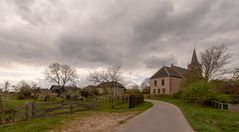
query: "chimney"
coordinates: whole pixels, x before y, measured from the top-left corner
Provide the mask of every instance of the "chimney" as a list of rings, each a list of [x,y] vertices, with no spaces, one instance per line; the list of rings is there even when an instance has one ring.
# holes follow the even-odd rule
[[[171,64],[171,68],[172,67],[175,65]]]

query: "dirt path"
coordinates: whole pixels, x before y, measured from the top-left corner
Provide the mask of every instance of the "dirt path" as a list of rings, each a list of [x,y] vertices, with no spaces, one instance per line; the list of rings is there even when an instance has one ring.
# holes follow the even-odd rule
[[[71,121],[67,123],[64,123],[63,127],[61,131],[66,132],[111,132],[115,131],[118,126],[123,123],[135,116],[138,113],[136,112],[118,113],[99,112],[94,112],[96,113],[91,113],[89,116],[85,117],[83,117],[78,120]]]
[[[179,109],[174,105],[158,101],[148,100],[154,104],[154,106],[150,109],[133,118],[118,128],[117,132],[193,132],[193,130]]]

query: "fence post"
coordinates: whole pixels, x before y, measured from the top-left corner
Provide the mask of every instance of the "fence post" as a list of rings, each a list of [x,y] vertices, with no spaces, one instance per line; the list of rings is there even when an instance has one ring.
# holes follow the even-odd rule
[[[36,115],[36,103],[34,101],[32,104],[32,117],[34,118]]]
[[[73,106],[71,101],[70,104],[70,112],[73,112]]]
[[[25,119],[29,119],[32,118],[33,112],[32,114],[33,110],[33,103],[29,103],[25,105],[25,111],[26,109],[25,115]]]

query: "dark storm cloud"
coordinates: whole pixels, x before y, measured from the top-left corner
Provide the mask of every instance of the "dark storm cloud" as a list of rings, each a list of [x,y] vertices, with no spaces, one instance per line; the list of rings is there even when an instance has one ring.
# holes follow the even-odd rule
[[[207,14],[213,2],[207,1],[203,1],[188,11],[180,12],[181,13],[174,12],[173,6],[172,3],[168,3],[157,10],[154,13],[150,14],[146,14],[145,17],[134,26],[134,31],[137,35],[137,38],[138,42],[144,43],[148,43],[155,40],[160,39],[161,36],[170,34],[173,35],[178,35],[181,33],[185,33],[189,31],[192,29],[196,28],[201,21]]]
[[[221,0],[211,1],[206,0],[200,1],[185,0],[180,2],[175,0],[153,0],[147,1],[143,0],[131,1],[126,0],[118,1],[105,0],[104,2],[95,0],[91,1],[80,1],[76,0],[68,1],[60,1],[15,0],[5,0],[0,2],[0,21],[0,40],[0,47],[1,63],[11,62],[24,63],[37,63],[43,66],[55,61],[73,64],[80,67],[93,67],[99,65],[107,65],[120,64],[129,69],[133,69],[136,67],[140,69],[154,69],[165,64],[176,63],[180,65],[186,65],[190,60],[192,50],[194,46],[200,51],[208,45],[223,42],[228,43],[232,49],[238,48],[239,21],[238,8],[239,2],[235,1],[225,1]],[[239,53],[234,53],[235,57],[239,57]]]
[[[110,47],[106,47],[104,42],[100,40],[88,39],[82,38],[81,40],[80,38],[76,39],[68,38],[64,38],[64,39],[60,41],[59,47],[58,47],[64,58],[70,58],[76,61],[88,63],[86,62],[93,63],[99,63],[99,62],[108,64],[113,63],[117,60],[112,54],[112,50]]]

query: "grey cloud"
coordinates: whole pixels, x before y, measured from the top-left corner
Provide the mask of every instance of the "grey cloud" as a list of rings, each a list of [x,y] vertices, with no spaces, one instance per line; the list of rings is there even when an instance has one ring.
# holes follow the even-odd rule
[[[173,8],[173,3],[168,3],[166,6],[164,5],[152,14],[146,14],[144,18],[137,24],[134,27],[134,32],[137,34],[136,39],[139,42],[148,43],[155,40],[160,39],[162,35],[174,35],[172,36],[178,35],[182,35],[191,30],[197,27],[206,15],[213,3],[209,1],[204,1],[198,5],[194,6],[196,7],[191,7],[189,11],[185,11],[180,13],[175,12]]]
[[[168,66],[172,64],[176,65],[177,63],[177,61],[175,57],[174,56],[170,56],[160,57],[153,56],[149,58],[146,58],[144,62],[143,63],[147,66],[145,67],[155,69],[159,68],[158,69],[163,66],[163,65]]]
[[[84,61],[89,62],[93,62],[97,63],[99,62],[106,63],[110,63],[115,60],[111,54],[111,49],[105,46],[104,47],[104,42],[99,41],[101,40],[88,39],[82,38],[84,39],[66,39],[66,38],[62,40],[59,46],[59,48],[64,58],[70,58],[74,60],[78,60],[80,62]]]
[[[131,1],[126,0],[118,1],[92,1],[84,7],[80,8],[74,5],[74,1],[46,1],[43,4],[38,1],[24,0],[14,0],[13,8],[8,9],[15,13],[8,17],[12,20],[10,24],[6,23],[7,26],[0,25],[0,47],[1,63],[11,62],[26,63],[36,63],[39,65],[44,66],[51,62],[60,62],[69,63],[81,67],[87,67],[91,68],[100,65],[104,65],[121,64],[125,69],[130,70],[137,68],[142,71],[149,69],[151,70],[165,64],[176,63],[185,66],[190,59],[192,50],[194,46],[200,50],[211,44],[222,42],[230,43],[233,50],[239,48],[238,44],[239,40],[237,35],[239,32],[238,1],[210,1],[204,0],[192,5],[193,2],[188,3],[176,9],[175,1],[161,0],[153,0],[147,1],[143,0]],[[234,53],[237,58],[239,53]]]

